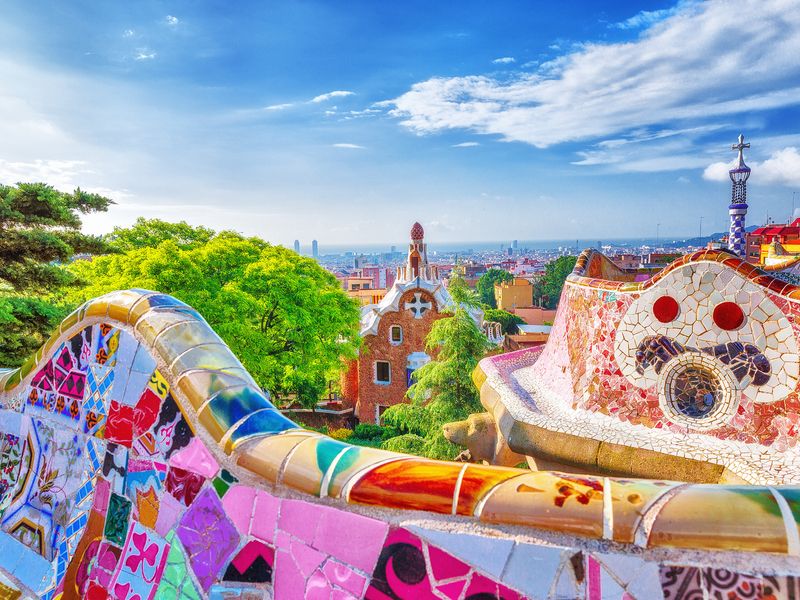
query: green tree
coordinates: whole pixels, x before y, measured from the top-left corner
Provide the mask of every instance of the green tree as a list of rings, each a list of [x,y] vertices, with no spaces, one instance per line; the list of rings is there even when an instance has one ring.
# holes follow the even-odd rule
[[[496,322],[500,323],[503,334],[513,334],[517,332],[517,325],[526,323],[521,317],[520,317],[512,313],[499,309],[488,309],[484,311],[484,320],[490,322]]]
[[[537,295],[539,302],[547,308],[552,309],[557,306],[566,278],[570,275],[574,268],[577,260],[577,256],[561,256],[546,265],[544,274],[536,287]]]
[[[216,234],[214,230],[200,226],[192,226],[183,221],[176,223],[167,222],[159,219],[146,219],[140,216],[132,226],[125,228],[117,226],[106,238],[110,246],[121,251],[126,251],[157,246],[162,242],[170,240],[175,242],[180,248],[185,249],[201,245],[211,240]]]
[[[459,306],[452,316],[436,321],[426,339],[426,346],[429,352],[435,353],[435,359],[417,370],[413,376],[414,382],[407,394],[412,403],[391,406],[383,414],[384,422],[404,433],[383,443],[383,448],[416,454],[441,459],[453,459],[461,450],[444,437],[442,429],[444,424],[465,419],[470,413],[482,411],[478,392],[470,377],[478,362],[492,346],[477,326],[466,309]]]
[[[110,199],[78,189],[71,193],[61,192],[43,183],[21,183],[15,186],[0,185],[0,363],[4,366],[16,366],[38,349],[68,312],[61,299],[66,286],[77,285],[81,282],[62,267],[74,254],[83,253],[95,254],[107,251],[107,247],[101,238],[82,234],[80,215],[105,210],[113,203]]]
[[[359,308],[341,289],[335,277],[312,260],[281,247],[272,246],[257,238],[247,238],[231,232],[221,232],[205,243],[184,250],[171,239],[153,248],[147,247],[129,251],[122,255],[111,255],[74,263],[71,268],[76,275],[91,283],[71,297],[77,302],[114,290],[136,287],[155,290],[172,295],[198,310],[231,349],[259,384],[279,397],[294,393],[305,407],[313,407],[325,391],[328,381],[339,377],[343,358],[354,358],[360,341],[358,332]]]
[[[447,288],[449,293],[456,305],[464,305],[472,307],[478,307],[481,302],[476,292],[470,288],[462,276],[457,273],[452,273],[448,282]]]
[[[480,301],[485,305],[492,308],[497,308],[496,300],[494,292],[495,284],[513,281],[514,278],[512,274],[505,270],[496,268],[489,268],[479,279],[476,285],[476,290],[478,294]]]

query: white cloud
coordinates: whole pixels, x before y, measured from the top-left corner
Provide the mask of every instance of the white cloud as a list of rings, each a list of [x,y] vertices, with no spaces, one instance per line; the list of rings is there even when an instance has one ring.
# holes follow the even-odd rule
[[[336,143],[331,145],[336,148],[353,149],[366,149],[365,146],[349,143]]]
[[[43,182],[48,184],[61,191],[70,192],[79,187],[85,191],[101,194],[110,197],[113,201],[133,196],[128,190],[117,190],[106,187],[90,185],[91,180],[96,178],[96,173],[91,169],[86,161],[76,160],[68,160],[38,159],[31,161],[11,161],[0,159],[0,183],[7,184]]]
[[[147,48],[138,48],[134,56],[134,60],[138,61],[149,60],[154,59],[157,55],[157,53]]]
[[[456,144],[452,145],[453,148],[462,148],[475,147],[481,145],[477,142],[463,142]]]
[[[170,15],[166,15],[165,20],[166,24],[173,27],[178,25],[180,21],[177,17]]]
[[[641,11],[635,15],[621,22],[610,24],[609,27],[624,30],[645,28],[676,14],[690,6],[696,3],[690,0],[680,2],[674,7],[664,9],[649,11]]]
[[[497,64],[511,64],[516,62],[515,58],[513,57],[502,57],[492,60],[492,63]]]
[[[293,106],[293,103],[284,103],[280,104],[276,104],[263,107],[263,110],[268,111],[277,111],[284,110]]]
[[[136,32],[132,29],[127,29],[123,31],[122,37],[125,38],[130,38],[134,37],[135,33]]]
[[[796,147],[787,147],[774,151],[764,162],[747,161],[753,172],[751,177],[759,182],[790,186],[800,186],[800,153]],[[712,181],[729,181],[728,171],[732,168],[737,159],[735,158],[728,163],[722,162],[716,162],[707,166],[703,174],[704,179]]]
[[[323,94],[319,95],[315,97],[310,101],[313,103],[318,103],[326,101],[335,98],[344,97],[354,95],[354,92],[350,91],[342,90],[336,90]]]
[[[507,141],[520,141],[542,148],[563,142],[596,139],[642,128],[659,127],[674,123],[685,126],[697,121],[800,104],[800,62],[793,58],[800,55],[800,11],[796,11],[796,0],[711,0],[707,3],[682,5],[681,10],[647,29],[633,42],[610,44],[587,44],[539,67],[539,71],[501,80],[486,76],[438,77],[414,84],[410,90],[394,100],[391,114],[402,119],[402,125],[422,134],[452,129],[465,129],[484,134],[495,134]]]
[[[796,147],[788,147],[772,153],[770,157],[758,166],[755,176],[763,179],[765,182],[781,184],[791,186],[800,186],[800,154]]]

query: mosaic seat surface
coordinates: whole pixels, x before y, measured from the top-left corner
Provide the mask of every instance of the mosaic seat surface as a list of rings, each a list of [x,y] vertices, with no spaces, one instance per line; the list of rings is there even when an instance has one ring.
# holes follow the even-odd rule
[[[353,446],[301,429],[277,411],[225,345],[194,310],[166,295],[131,289],[92,300],[68,317],[49,341],[20,369],[0,373],[0,549],[0,597],[163,599],[170,598],[429,598],[483,600],[490,598],[682,598],[684,594],[795,594],[795,573],[800,573],[799,488],[792,487],[697,485],[443,462]],[[762,371],[761,359],[744,359],[751,384]]]
[[[635,283],[633,274],[619,270],[601,254],[589,250],[581,256],[565,286],[551,335],[545,347],[484,359],[475,375],[483,390],[483,402],[497,423],[505,423],[503,435],[513,451],[539,459],[609,474],[671,478],[689,481],[800,484],[800,456],[797,444],[800,417],[798,340],[800,336],[800,289],[764,273],[724,251],[705,251],[681,258],[647,281]]]

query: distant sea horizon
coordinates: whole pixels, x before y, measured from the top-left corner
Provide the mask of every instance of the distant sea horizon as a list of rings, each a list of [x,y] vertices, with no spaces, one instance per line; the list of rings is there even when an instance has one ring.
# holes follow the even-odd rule
[[[644,245],[655,246],[665,246],[685,241],[689,242],[699,240],[695,238],[679,238],[675,237],[647,238],[570,239],[544,240],[518,240],[518,249],[541,250],[554,250],[567,248],[576,249],[597,248],[598,244],[605,245],[639,247]],[[475,252],[497,250],[511,246],[512,240],[498,241],[471,241],[428,243],[428,253],[442,253],[465,252],[471,250]],[[397,252],[406,252],[408,242],[391,244],[333,244],[329,245],[319,242],[319,255],[335,255],[349,252],[369,254],[384,253],[390,252],[393,244]],[[301,245],[302,254],[311,254],[310,245]],[[704,236],[704,241],[710,237]]]

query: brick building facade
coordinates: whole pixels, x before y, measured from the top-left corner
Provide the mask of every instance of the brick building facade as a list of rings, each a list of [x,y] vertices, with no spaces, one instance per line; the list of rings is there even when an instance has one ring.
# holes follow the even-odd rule
[[[407,401],[405,396],[411,381],[411,373],[431,360],[425,348],[425,340],[434,322],[444,316],[443,311],[454,304],[441,280],[437,267],[428,263],[424,232],[420,224],[416,222],[411,232],[411,240],[406,264],[398,269],[394,283],[380,303],[362,308],[361,334],[364,341],[359,357],[349,367],[343,378],[342,389],[344,400],[355,407],[355,414],[361,423],[379,423],[382,412],[390,406]],[[482,322],[481,311],[473,311],[477,324]]]

